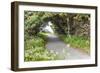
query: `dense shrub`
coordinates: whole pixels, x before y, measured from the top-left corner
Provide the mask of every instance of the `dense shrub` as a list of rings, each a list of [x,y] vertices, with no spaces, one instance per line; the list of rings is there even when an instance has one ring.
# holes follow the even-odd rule
[[[71,37],[64,35],[60,35],[60,37],[65,43],[70,44],[70,46],[74,47],[75,48],[79,48],[83,50],[88,53],[90,52],[90,40],[84,37],[74,36],[69,36]]]
[[[36,47],[42,47],[40,46],[44,47],[45,43],[45,41],[39,37],[33,37],[32,39],[26,40],[25,45],[25,49],[31,49],[31,47],[35,48]]]
[[[25,61],[41,61],[52,60],[56,60],[57,58],[57,54],[53,53],[49,51],[45,48],[41,47],[37,47],[33,48],[33,47],[30,49],[25,51]]]
[[[47,39],[46,40],[46,35],[43,35],[46,33],[38,33],[38,35],[36,36],[31,36],[32,38],[26,40],[24,44],[25,46],[25,56],[24,60],[27,61],[41,61],[50,60],[54,60],[58,59],[58,54],[57,54],[54,52],[50,51],[45,48],[46,41]]]

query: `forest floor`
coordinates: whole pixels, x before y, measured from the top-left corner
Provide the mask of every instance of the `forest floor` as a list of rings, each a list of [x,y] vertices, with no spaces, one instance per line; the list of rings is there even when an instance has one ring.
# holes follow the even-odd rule
[[[89,59],[90,57],[88,54],[78,49],[72,48],[71,48],[61,40],[60,40],[58,36],[54,34],[50,34],[48,33],[47,35],[48,41],[46,45],[46,48],[51,51],[53,51],[57,53],[59,54],[57,55],[62,55],[66,58],[64,59],[71,59],[69,60],[74,59]]]

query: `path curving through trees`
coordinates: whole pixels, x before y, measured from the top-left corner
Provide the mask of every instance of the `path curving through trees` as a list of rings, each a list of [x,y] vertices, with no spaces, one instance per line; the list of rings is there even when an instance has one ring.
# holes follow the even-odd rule
[[[78,49],[71,48],[66,45],[68,44],[66,44],[62,41],[61,41],[57,35],[48,33],[47,35],[48,41],[46,45],[46,48],[51,51],[55,51],[53,52],[60,54],[58,55],[62,55],[66,58],[64,59],[70,59],[68,60],[75,59],[89,59],[90,57],[90,56],[82,51],[81,51]]]

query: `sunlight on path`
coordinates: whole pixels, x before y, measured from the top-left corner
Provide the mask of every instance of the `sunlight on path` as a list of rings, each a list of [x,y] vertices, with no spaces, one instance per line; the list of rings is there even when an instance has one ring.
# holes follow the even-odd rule
[[[44,30],[49,32],[53,34],[54,32],[52,28],[51,27],[53,24],[49,21],[47,26],[44,28],[43,27]]]

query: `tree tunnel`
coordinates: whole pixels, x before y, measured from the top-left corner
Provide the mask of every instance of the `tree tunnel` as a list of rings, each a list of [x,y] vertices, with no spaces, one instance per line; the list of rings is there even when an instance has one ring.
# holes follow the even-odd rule
[[[90,16],[89,14],[81,14],[69,13],[53,12],[47,12],[31,11],[25,11],[25,17],[24,15],[25,25],[24,24],[25,28],[24,28],[26,32],[28,32],[29,35],[35,35],[48,25],[49,22],[52,23],[52,28],[54,31],[55,32],[59,34],[74,35],[78,35],[78,36],[82,35],[89,36],[90,31],[89,30],[90,20],[89,22]]]

